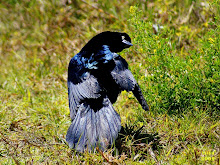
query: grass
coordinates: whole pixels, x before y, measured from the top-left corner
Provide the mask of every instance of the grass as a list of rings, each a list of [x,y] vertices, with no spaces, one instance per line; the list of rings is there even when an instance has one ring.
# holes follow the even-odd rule
[[[219,57],[220,47],[219,15],[220,11],[219,1],[178,1],[163,0],[145,2],[141,1],[119,1],[114,0],[110,2],[94,1],[40,1],[36,0],[32,1],[9,0],[11,1],[0,1],[0,98],[0,164],[7,164],[140,164],[219,164],[220,128],[219,116],[220,108],[220,61]],[[65,141],[65,135],[70,124],[66,83],[68,62],[92,36],[104,30],[125,31],[131,36],[134,46],[125,51],[120,53],[128,62],[131,70],[141,87],[151,110],[147,112],[143,111],[132,94],[123,92],[114,106],[122,118],[122,129],[114,147],[105,152],[87,153],[77,154],[69,149]],[[152,29],[154,25],[159,25],[159,30]]]

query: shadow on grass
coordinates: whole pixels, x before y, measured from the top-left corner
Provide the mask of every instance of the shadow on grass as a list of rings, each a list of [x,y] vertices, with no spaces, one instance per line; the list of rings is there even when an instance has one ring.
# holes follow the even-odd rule
[[[117,149],[119,155],[123,154],[123,153],[127,155],[132,155],[134,156],[139,155],[139,161],[148,155],[151,155],[152,158],[152,156],[151,154],[153,151],[158,152],[161,147],[160,143],[160,138],[157,132],[154,134],[146,133],[145,127],[144,126],[140,127],[136,125],[127,125],[127,123],[124,127],[122,126],[121,130],[117,139],[116,140],[115,145]]]

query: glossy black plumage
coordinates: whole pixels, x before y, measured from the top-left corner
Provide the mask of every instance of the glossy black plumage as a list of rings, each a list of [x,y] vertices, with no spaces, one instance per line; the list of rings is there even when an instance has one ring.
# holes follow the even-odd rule
[[[70,147],[82,152],[87,149],[91,151],[98,147],[102,150],[106,149],[110,145],[112,144],[117,137],[121,127],[121,121],[120,117],[113,107],[112,104],[116,102],[118,96],[123,90],[132,91],[144,110],[149,110],[148,106],[142,94],[139,86],[128,68],[128,64],[120,55],[116,54],[126,48],[132,46],[130,37],[126,33],[112,32],[107,31],[99,34],[94,37],[83,47],[81,51],[72,58],[69,64],[68,73],[68,87],[69,101],[70,115],[72,122],[67,132],[66,139]]]

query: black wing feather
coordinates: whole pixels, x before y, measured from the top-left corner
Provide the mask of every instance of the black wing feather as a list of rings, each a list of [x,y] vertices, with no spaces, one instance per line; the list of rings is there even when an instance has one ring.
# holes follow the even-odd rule
[[[128,68],[128,65],[126,61],[122,57],[118,55],[114,60],[115,64],[116,64],[114,69],[111,72],[111,76],[112,74],[113,79],[115,79],[116,83],[120,86],[121,90],[132,91],[134,88],[136,83],[137,83],[135,79],[132,74]]]
[[[136,97],[138,101],[141,105],[144,110],[149,110],[149,107],[145,99],[137,82],[132,74],[128,68],[128,65],[125,59],[118,55],[114,60],[116,65],[114,69],[112,70],[111,74],[114,79],[115,79],[116,83],[120,86],[121,90],[132,91],[135,97]]]
[[[87,73],[88,74],[85,80],[85,77],[84,79],[81,83],[75,84],[72,81],[68,80],[68,91],[69,99],[70,115],[72,120],[74,120],[75,114],[76,116],[76,111],[83,100],[88,99],[96,99],[100,97],[101,96],[100,93],[101,89],[97,80],[94,76]]]

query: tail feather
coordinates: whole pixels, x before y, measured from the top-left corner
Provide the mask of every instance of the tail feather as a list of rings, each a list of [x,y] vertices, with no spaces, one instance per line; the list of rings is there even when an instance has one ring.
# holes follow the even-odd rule
[[[85,130],[86,124],[87,126],[86,121],[86,116],[81,114],[80,111],[82,109],[80,106],[78,113],[77,113],[75,118],[72,122],[67,132],[67,134],[66,139],[69,144],[70,148],[72,148],[76,146],[77,144],[78,148],[80,148],[80,144],[83,144],[83,140],[85,140],[85,138],[82,138],[85,136],[85,132],[82,130]]]
[[[121,121],[120,117],[116,111],[114,110],[112,105],[108,99],[108,104],[103,106],[100,110],[96,111],[93,110],[90,106],[86,104],[82,104],[77,112],[76,116],[72,123],[67,132],[66,139],[69,144],[70,148],[75,148],[76,150],[81,152],[87,149],[91,151],[92,150],[94,150],[97,146],[102,150],[106,149],[109,145],[113,144],[113,142],[117,137],[121,127]]]
[[[108,120],[106,120],[106,114],[105,116],[104,112],[105,114],[104,109],[103,107],[97,114],[98,122],[97,128],[97,132],[99,137],[98,141],[98,145],[100,149],[104,150],[108,144],[111,144],[112,135],[111,131],[112,131],[110,126]]]
[[[110,111],[109,107],[103,107],[97,114],[99,119],[98,126],[102,129],[97,129],[99,137],[99,145],[102,150],[104,150],[108,145],[112,145],[114,141],[117,137],[121,127],[121,122],[120,117],[115,110],[114,110],[112,106]]]
[[[94,111],[90,109],[88,109],[87,119],[85,120],[87,120],[86,131],[86,137],[84,138],[88,139],[88,144],[89,142],[88,146],[89,150],[90,150],[96,146],[97,140],[96,123],[97,125],[96,115]]]

